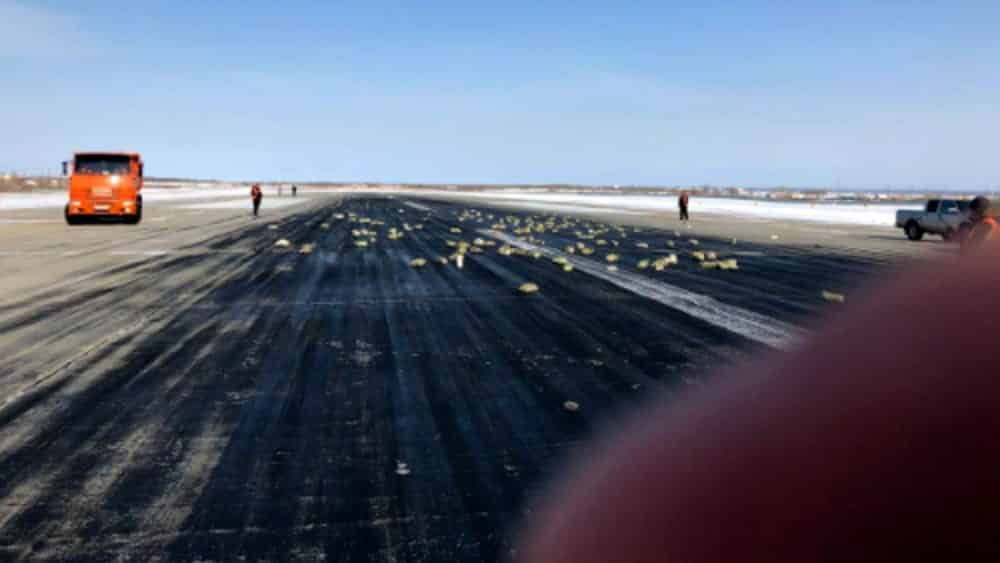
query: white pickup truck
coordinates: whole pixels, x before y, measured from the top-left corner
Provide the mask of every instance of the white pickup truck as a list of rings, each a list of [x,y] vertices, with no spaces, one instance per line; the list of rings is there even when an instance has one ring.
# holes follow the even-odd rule
[[[909,239],[915,241],[921,240],[926,233],[942,236],[946,241],[954,238],[968,227],[969,201],[961,200],[933,199],[928,201],[923,211],[899,210],[896,215],[896,226],[903,229]]]

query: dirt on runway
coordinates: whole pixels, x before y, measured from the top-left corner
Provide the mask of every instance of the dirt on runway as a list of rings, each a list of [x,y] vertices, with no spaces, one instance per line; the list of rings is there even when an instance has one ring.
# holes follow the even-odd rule
[[[653,218],[590,215],[583,219],[408,197],[318,197],[252,221],[242,212],[151,209],[143,225],[68,227],[33,212],[40,222],[0,225],[0,267],[5,272],[0,299],[0,559],[19,561],[248,561],[490,561],[507,559],[516,548],[515,528],[538,504],[548,485],[564,476],[566,456],[586,455],[588,439],[647,402],[699,384],[715,368],[777,349],[753,333],[753,320],[800,338],[838,304],[823,298],[823,291],[847,295],[926,251],[945,252],[940,245],[883,241],[867,252],[857,236],[815,244],[802,237],[769,238],[775,226],[738,225],[739,238],[721,222],[674,234],[678,227]],[[736,271],[706,269],[691,255],[698,250],[739,261]],[[561,252],[583,240],[595,253],[569,256],[573,272],[540,251]],[[506,238],[532,224],[521,251],[500,253]],[[638,263],[677,254],[679,262],[659,273]],[[464,263],[438,264],[464,246]],[[528,281],[539,286],[535,294],[518,291]]]

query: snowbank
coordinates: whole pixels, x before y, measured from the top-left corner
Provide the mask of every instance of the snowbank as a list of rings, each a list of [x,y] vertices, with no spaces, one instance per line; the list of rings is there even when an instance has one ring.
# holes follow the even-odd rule
[[[192,200],[244,197],[249,198],[249,190],[241,187],[203,189],[191,188],[163,189],[163,188],[147,188],[142,189],[142,195],[145,202],[162,202]],[[61,191],[21,193],[0,193],[0,210],[34,209],[39,208],[61,208],[69,201],[67,192]]]
[[[251,201],[249,197],[238,199],[231,199],[222,201],[207,203],[198,203],[173,206],[179,209],[198,209],[202,210],[217,209],[245,209],[249,211],[252,207]],[[286,196],[281,198],[275,197],[265,197],[261,206],[262,210],[281,208],[288,207],[305,202],[307,198],[301,197],[293,198]]]
[[[691,199],[690,209],[692,213],[724,214],[767,219],[780,219],[841,224],[852,224],[893,227],[897,210],[903,209],[920,210],[923,205],[915,204],[884,204],[805,202],[754,201],[718,198]]]
[[[60,207],[64,206],[67,202],[67,194],[63,191],[57,192],[23,193],[0,193],[0,210],[32,209],[37,208]]]
[[[900,205],[882,204],[810,202],[794,202],[698,197],[690,200],[690,212],[695,219],[699,213],[740,216],[748,218],[794,220],[834,224],[853,224],[879,226],[893,226],[897,209],[922,209],[917,203]],[[461,194],[462,199],[472,198],[498,202],[508,202],[553,212],[609,210],[652,213],[677,213],[677,198],[673,195],[621,195],[570,193],[499,192],[472,192]],[[451,192],[434,191],[427,195],[457,195]]]
[[[613,210],[626,213],[677,213],[676,195],[558,193],[530,190],[515,190],[509,189],[481,191],[439,190],[419,190],[385,186],[380,188],[366,187],[362,189],[340,188],[334,189],[308,188],[307,193],[377,193],[482,200],[484,204],[506,202],[541,211],[572,213]],[[775,219],[837,224],[893,226],[897,209],[921,209],[919,204],[881,204],[777,201],[704,197],[693,197],[689,208],[695,220],[700,213],[736,216],[765,220]],[[171,189],[148,187],[142,191],[146,202],[163,202],[201,200],[188,208],[215,209],[239,208],[247,205],[248,189],[242,186],[230,186],[209,188],[187,187]],[[61,208],[68,200],[64,191],[21,194],[0,194],[0,210],[43,208]],[[294,199],[286,197],[278,199],[276,187],[265,188],[265,208],[292,205],[303,198]],[[231,201],[204,203],[206,199]]]

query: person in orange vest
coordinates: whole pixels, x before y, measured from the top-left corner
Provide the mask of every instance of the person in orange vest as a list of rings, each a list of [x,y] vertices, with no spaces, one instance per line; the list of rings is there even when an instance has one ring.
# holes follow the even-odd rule
[[[678,203],[680,215],[680,219],[682,222],[690,220],[689,219],[688,207],[689,203],[689,193],[685,190],[681,192],[681,193],[678,199]]]
[[[985,245],[1000,242],[1000,223],[990,212],[991,203],[989,199],[979,195],[969,205],[971,223],[962,240],[961,253],[965,255],[973,252]]]
[[[259,184],[252,184],[251,192],[251,196],[253,207],[253,215],[255,218],[258,217],[263,194]]]

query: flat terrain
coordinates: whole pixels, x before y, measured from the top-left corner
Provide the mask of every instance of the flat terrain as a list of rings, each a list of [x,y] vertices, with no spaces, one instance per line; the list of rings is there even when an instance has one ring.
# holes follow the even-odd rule
[[[143,225],[65,226],[59,209],[0,213],[0,560],[99,561],[103,560],[490,561],[510,556],[516,524],[537,505],[547,485],[563,476],[566,455],[586,455],[586,439],[640,404],[700,383],[716,367],[796,344],[833,307],[822,291],[851,294],[905,261],[953,251],[938,242],[910,243],[894,230],[698,217],[692,228],[681,228],[673,217],[575,210],[573,217],[451,201],[326,195],[276,210],[264,204],[264,218],[252,220],[245,209],[148,207]],[[738,260],[739,271],[704,269],[689,253],[701,250]],[[466,251],[462,266],[435,262],[478,238],[482,252]],[[658,273],[637,263],[666,257],[677,252],[680,263]],[[537,294],[517,291],[527,281],[538,285]],[[607,254],[618,254],[617,271],[609,271]],[[552,261],[564,258],[575,267],[570,273]],[[425,267],[411,267],[414,258],[428,259]]]

